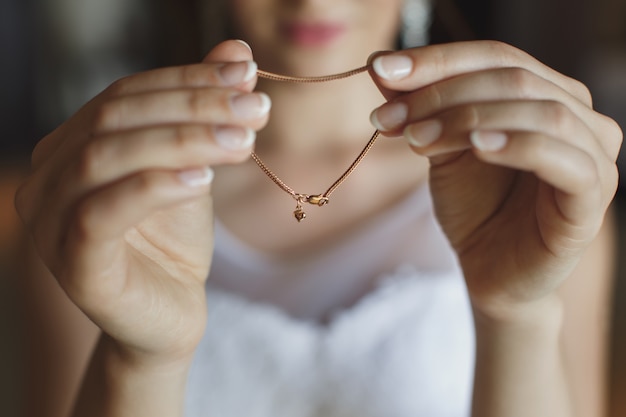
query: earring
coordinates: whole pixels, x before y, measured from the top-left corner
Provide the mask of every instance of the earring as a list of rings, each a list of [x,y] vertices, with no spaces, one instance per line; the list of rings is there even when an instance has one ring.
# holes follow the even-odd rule
[[[431,0],[405,0],[402,11],[401,24],[400,41],[402,49],[410,48],[427,44],[429,40],[429,30],[431,22]]]

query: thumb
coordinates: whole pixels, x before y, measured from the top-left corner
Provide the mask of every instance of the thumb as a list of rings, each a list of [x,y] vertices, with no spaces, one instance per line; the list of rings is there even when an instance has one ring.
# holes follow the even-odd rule
[[[253,61],[253,56],[252,51],[249,45],[243,41],[239,40],[227,40],[217,45],[206,55],[202,61],[204,63],[221,63],[230,62]],[[252,90],[256,84],[257,79],[255,75],[253,79],[238,87],[245,91],[252,91]]]
[[[372,64],[375,58],[392,53],[394,51],[379,51],[371,54],[368,58],[367,63],[369,66],[368,72],[373,82],[388,102],[401,94],[401,92],[387,88],[379,82],[380,78],[374,71]]]
[[[217,45],[207,54],[203,60],[204,63],[234,62],[241,61],[248,61],[253,60],[252,50],[245,41],[237,40],[227,40]]]

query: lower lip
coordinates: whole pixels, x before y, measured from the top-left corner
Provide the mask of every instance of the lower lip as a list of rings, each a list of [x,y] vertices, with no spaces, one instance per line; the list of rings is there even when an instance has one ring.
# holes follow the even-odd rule
[[[311,47],[321,47],[329,45],[341,36],[345,31],[345,27],[341,25],[325,24],[289,24],[282,27],[282,33],[290,42],[300,46]]]

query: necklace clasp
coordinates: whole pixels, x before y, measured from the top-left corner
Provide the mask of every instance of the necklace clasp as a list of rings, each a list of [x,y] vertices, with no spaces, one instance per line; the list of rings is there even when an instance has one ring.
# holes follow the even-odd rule
[[[307,202],[311,204],[317,205],[321,207],[328,203],[329,201],[328,197],[325,197],[321,195],[315,195],[311,196],[308,196],[306,199]]]

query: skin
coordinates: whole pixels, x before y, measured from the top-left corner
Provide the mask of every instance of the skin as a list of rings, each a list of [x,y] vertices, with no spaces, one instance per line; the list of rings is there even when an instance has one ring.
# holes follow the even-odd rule
[[[325,0],[320,1],[291,2],[268,0],[234,0],[229,2],[231,12],[233,29],[237,36],[247,41],[255,52],[255,57],[261,68],[292,75],[326,75],[361,66],[373,51],[394,48],[402,5],[403,1],[368,0],[362,3],[351,1],[330,2]],[[345,27],[345,33],[333,42],[317,47],[304,46],[279,34],[281,25],[294,22],[303,23],[330,23],[339,24]]]
[[[317,75],[360,66],[374,50],[390,50],[400,4],[397,0],[385,15],[387,2],[299,2],[283,9],[282,2],[270,0],[232,1],[235,25],[259,55],[240,42],[228,41],[214,48],[201,64],[156,70],[120,79],[39,143],[33,154],[33,171],[16,195],[16,208],[31,232],[37,252],[68,297],[102,331],[76,402],[73,416],[181,415],[186,375],[194,351],[203,333],[207,308],[204,291],[212,247],[213,213],[240,238],[266,251],[282,255],[313,250],[329,237],[344,237],[428,178],[438,219],[460,258],[474,312],[477,335],[477,360],[473,413],[477,416],[598,416],[602,415],[604,339],[602,328],[610,271],[610,238],[605,217],[617,184],[616,156],[623,136],[616,123],[592,109],[589,93],[582,84],[555,72],[519,50],[497,42],[475,42],[434,46],[372,56],[371,75],[353,79],[337,87],[272,84],[245,77],[255,58],[263,68],[283,73]],[[281,175],[309,190],[347,166],[373,128],[362,122],[371,112],[373,123],[389,136],[403,135],[405,139],[387,139],[332,202],[333,210],[315,211],[316,221],[297,225],[284,211],[279,192],[248,160],[254,131],[260,130],[257,149]],[[330,11],[344,14],[351,28],[338,46],[312,50],[288,46],[272,28],[274,16],[322,16]],[[568,319],[582,302],[588,305],[588,320],[575,326]],[[260,95],[255,87],[273,97],[272,118]],[[258,239],[273,230],[285,230],[280,239]],[[46,410],[47,415],[64,415],[67,404]],[[241,97],[249,106],[238,111],[233,97]],[[207,176],[205,167],[215,167],[216,177]],[[224,126],[235,136],[224,140]],[[332,90],[335,100],[329,106],[327,96]],[[379,18],[380,33],[372,30]]]

